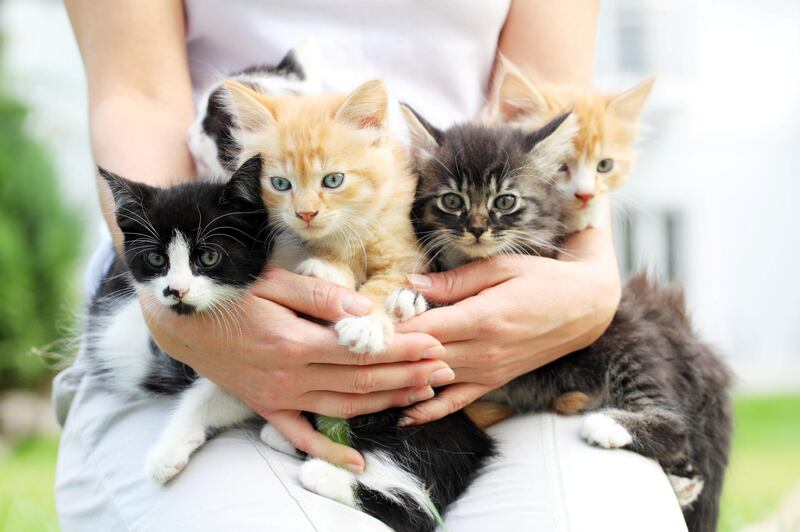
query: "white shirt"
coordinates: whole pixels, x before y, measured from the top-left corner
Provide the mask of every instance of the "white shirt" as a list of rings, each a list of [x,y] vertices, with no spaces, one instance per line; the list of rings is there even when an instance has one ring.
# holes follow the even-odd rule
[[[189,63],[196,95],[220,76],[257,64],[275,64],[294,46],[307,37],[313,38],[321,49],[323,89],[336,92],[348,92],[367,80],[379,78],[385,81],[395,97],[411,105],[436,126],[445,128],[454,122],[476,118],[483,105],[496,53],[498,38],[508,13],[510,0],[228,0],[186,0]]]

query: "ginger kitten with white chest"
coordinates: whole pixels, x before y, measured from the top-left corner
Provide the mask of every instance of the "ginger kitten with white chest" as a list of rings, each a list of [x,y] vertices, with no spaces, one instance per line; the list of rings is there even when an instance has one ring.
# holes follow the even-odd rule
[[[425,300],[404,288],[407,284],[406,277],[422,264],[409,215],[417,180],[410,170],[406,151],[391,139],[388,130],[388,94],[381,81],[366,82],[348,95],[298,96],[269,97],[232,80],[225,84],[238,126],[233,135],[242,148],[240,159],[245,160],[257,154],[263,159],[262,196],[269,211],[271,224],[280,231],[275,244],[272,264],[358,290],[373,301],[373,311],[369,316],[345,318],[334,324],[341,343],[357,353],[380,354],[391,339],[394,319],[408,319],[425,310]]]
[[[571,112],[579,124],[579,130],[573,140],[575,152],[564,164],[558,178],[569,212],[566,222],[571,233],[596,225],[598,217],[597,198],[622,186],[630,174],[635,156],[634,146],[638,136],[640,115],[653,86],[654,78],[650,78],[622,93],[606,94],[593,90],[531,81],[521,73],[513,63],[501,56],[493,85],[494,91],[488,112],[490,122],[508,124],[532,131],[565,112]]]

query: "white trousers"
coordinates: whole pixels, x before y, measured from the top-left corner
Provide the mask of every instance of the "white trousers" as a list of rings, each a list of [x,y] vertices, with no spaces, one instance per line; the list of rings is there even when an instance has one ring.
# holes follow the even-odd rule
[[[115,395],[96,379],[70,367],[55,380],[54,395],[56,408],[64,424],[57,469],[56,498],[59,518],[63,531],[279,531],[387,531],[386,527],[372,517],[302,489],[297,478],[301,461],[264,446],[253,429],[231,429],[212,439],[195,454],[186,469],[168,486],[157,485],[144,476],[144,455],[156,439],[174,402],[167,398],[132,400]],[[579,439],[580,419],[541,414],[510,418],[489,430],[500,443],[500,456],[489,464],[463,497],[449,508],[445,516],[447,532],[562,531],[583,532],[686,531],[682,515],[668,480],[656,463],[628,451],[595,449]]]

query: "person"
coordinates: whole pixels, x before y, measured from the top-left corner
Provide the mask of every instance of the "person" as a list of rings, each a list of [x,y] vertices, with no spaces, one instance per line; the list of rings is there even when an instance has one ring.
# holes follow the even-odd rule
[[[97,164],[150,185],[167,185],[195,174],[185,137],[195,114],[194,102],[213,76],[276,59],[309,34],[323,45],[325,66],[323,80],[326,90],[345,92],[369,78],[383,78],[395,94],[441,126],[479,116],[497,51],[549,80],[588,85],[591,78],[598,2],[531,0],[348,1],[294,0],[212,2],[200,0],[121,0],[113,3],[67,0],[66,4],[85,66],[90,106],[91,143]],[[415,405],[407,413],[414,423],[423,423],[455,411],[511,379],[591,343],[608,326],[620,298],[620,286],[607,209],[604,224],[573,237],[559,261],[530,257],[504,258],[418,278],[414,284],[432,300],[454,304],[435,321],[423,315],[401,327],[387,353],[378,361],[356,356],[337,344],[333,331],[298,317],[302,313],[327,321],[368,312],[369,302],[344,288],[276,269],[268,269],[249,293],[248,313],[237,316],[242,336],[235,349],[213,333],[204,316],[157,315],[147,325],[159,346],[247,403],[302,451],[361,472],[363,456],[318,434],[301,414],[301,410],[346,418],[391,407]],[[53,397],[64,428],[57,467],[56,501],[63,530],[385,530],[375,519],[302,489],[296,478],[300,460],[270,450],[248,429],[229,430],[208,442],[193,458],[186,470],[167,486],[157,486],[144,476],[144,456],[167,417],[171,402],[163,399],[131,400],[118,396],[86,372],[80,360],[56,378]],[[448,530],[679,530],[685,526],[667,479],[655,463],[627,451],[605,451],[588,446],[577,437],[580,420],[541,414],[514,417],[489,429],[499,441],[501,453],[446,515]],[[95,285],[114,252],[110,240],[90,267],[91,284]],[[99,185],[105,220],[119,250],[109,191]],[[446,387],[432,400],[432,387]]]

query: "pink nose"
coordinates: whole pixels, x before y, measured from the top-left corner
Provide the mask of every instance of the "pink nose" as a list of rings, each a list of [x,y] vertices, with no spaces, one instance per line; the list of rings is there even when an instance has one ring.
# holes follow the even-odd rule
[[[318,211],[310,212],[312,211],[308,211],[304,212],[296,212],[296,216],[300,218],[306,222],[308,224],[318,213]]]
[[[184,288],[186,289],[181,289],[177,290],[177,295],[178,299],[183,299],[183,298],[188,291],[188,288]]]
[[[583,205],[585,206],[593,199],[594,195],[595,194],[582,194],[576,193],[575,196],[578,200],[580,200]]]

